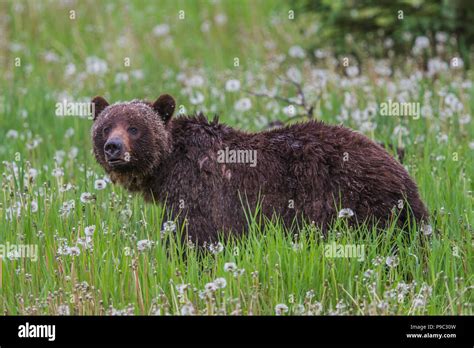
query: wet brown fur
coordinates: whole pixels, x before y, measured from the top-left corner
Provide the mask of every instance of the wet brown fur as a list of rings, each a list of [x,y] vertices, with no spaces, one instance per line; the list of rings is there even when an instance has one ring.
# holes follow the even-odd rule
[[[340,208],[349,208],[356,214],[348,220],[352,223],[363,222],[388,222],[395,208],[401,224],[406,223],[411,215],[419,222],[429,216],[419,196],[417,186],[401,164],[389,155],[381,146],[362,135],[344,127],[327,125],[321,122],[311,121],[257,133],[240,131],[218,122],[217,118],[210,122],[203,115],[171,117],[174,110],[174,100],[168,96],[153,104],[139,101],[108,106],[104,100],[96,99],[96,117],[92,132],[95,157],[114,181],[132,191],[140,191],[147,201],[165,202],[171,215],[181,220],[186,216],[189,237],[201,244],[206,241],[215,241],[219,232],[239,234],[246,231],[246,222],[241,199],[248,200],[251,208],[261,199],[262,213],[270,218],[275,212],[289,227],[296,218],[313,221],[324,230],[336,218]],[[129,165],[118,170],[111,168],[104,159],[103,148],[105,140],[100,131],[107,125],[132,124],[140,128],[140,138],[127,140],[130,144],[131,158]],[[257,150],[257,165],[252,168],[249,164],[217,163],[217,153],[227,147],[232,150]],[[403,202],[403,209],[396,208]]]

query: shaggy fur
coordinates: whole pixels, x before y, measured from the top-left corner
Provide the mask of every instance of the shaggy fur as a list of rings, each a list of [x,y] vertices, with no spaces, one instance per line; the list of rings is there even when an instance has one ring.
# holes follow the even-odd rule
[[[324,230],[338,215],[339,208],[350,208],[354,213],[349,222],[387,223],[396,210],[401,224],[406,223],[411,215],[419,222],[429,216],[420,198],[416,185],[401,164],[394,159],[379,145],[362,135],[341,126],[332,126],[313,121],[257,133],[247,133],[219,123],[216,118],[211,123],[202,115],[171,118],[174,108],[174,100],[169,96],[162,96],[153,104],[140,101],[110,105],[101,97],[95,98],[96,114],[92,132],[95,156],[114,182],[118,183],[130,190],[141,192],[148,201],[165,202],[172,216],[181,221],[187,219],[188,236],[195,242],[215,241],[219,232],[239,234],[247,230],[242,200],[253,209],[260,199],[262,213],[270,218],[275,212],[289,226],[296,220],[303,218],[314,222]],[[109,138],[103,129],[127,129],[132,125],[138,129],[138,135],[126,135],[130,160],[121,166],[110,166],[104,156],[104,145]],[[238,150],[257,150],[257,165],[253,167],[246,163],[218,163],[218,151],[226,148]]]

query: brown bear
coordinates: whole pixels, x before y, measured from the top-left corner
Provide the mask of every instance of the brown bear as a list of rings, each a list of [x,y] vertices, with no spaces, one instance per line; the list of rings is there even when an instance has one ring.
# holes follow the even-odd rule
[[[344,127],[327,125],[321,122],[311,121],[256,133],[243,132],[218,122],[217,117],[209,122],[202,114],[172,118],[175,107],[174,98],[163,94],[153,103],[138,100],[110,105],[101,97],[94,98],[95,113],[92,134],[95,157],[113,181],[132,191],[140,191],[146,200],[165,203],[171,217],[186,223],[188,237],[199,244],[216,241],[219,233],[236,235],[246,231],[246,208],[255,209],[258,201],[261,213],[270,218],[276,215],[288,226],[299,220],[312,221],[324,231],[338,216],[343,215],[352,223],[386,223],[392,219],[395,210],[399,223],[405,224],[412,216],[418,223],[427,219],[428,213],[418,194],[417,186],[402,165],[390,156],[380,145],[360,134]]]

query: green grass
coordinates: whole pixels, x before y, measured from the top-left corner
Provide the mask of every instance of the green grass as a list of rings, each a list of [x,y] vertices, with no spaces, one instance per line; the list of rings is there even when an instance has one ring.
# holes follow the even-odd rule
[[[303,46],[311,39],[299,30],[310,25],[297,13],[295,22],[288,19],[289,4],[278,1],[225,1],[215,2],[161,1],[157,4],[147,1],[81,2],[73,7],[54,2],[1,2],[0,8],[11,20],[1,24],[0,53],[2,89],[0,104],[0,158],[2,165],[0,204],[0,243],[38,245],[38,260],[3,258],[0,300],[4,314],[59,314],[68,309],[70,314],[188,314],[192,308],[195,314],[275,314],[278,304],[286,304],[289,314],[426,314],[473,314],[473,212],[474,122],[459,122],[474,109],[473,88],[461,84],[472,79],[472,72],[448,71],[436,79],[425,77],[407,84],[404,80],[419,72],[416,58],[396,67],[401,72],[378,85],[368,57],[361,82],[343,86],[342,76],[329,60],[316,62],[317,67],[326,69],[327,86],[311,78],[310,60],[290,57],[275,65],[268,64],[295,44]],[[371,116],[367,119],[378,126],[365,134],[377,140],[406,147],[405,165],[415,179],[432,216],[433,235],[425,236],[413,225],[406,240],[394,226],[381,233],[363,226],[358,232],[346,228],[344,220],[338,220],[325,239],[309,225],[292,237],[276,222],[266,221],[262,226],[251,218],[248,237],[225,243],[221,252],[203,254],[178,243],[172,232],[163,233],[163,206],[148,204],[109,182],[104,190],[95,190],[94,181],[105,176],[91,154],[90,119],[74,117],[55,117],[55,105],[65,93],[75,100],[87,100],[96,95],[104,95],[111,101],[145,98],[151,99],[168,92],[190,113],[203,109],[210,118],[217,112],[222,122],[248,130],[261,130],[271,120],[284,119],[282,101],[269,108],[269,99],[250,96],[244,90],[256,91],[263,85],[276,88],[282,96],[295,96],[295,90],[279,81],[291,65],[301,70],[318,118],[335,125],[344,105],[344,92],[357,96],[357,102],[349,110],[362,112],[369,104],[386,101],[391,92],[387,82],[393,82],[398,96],[408,89],[408,100],[433,107],[433,116],[420,118]],[[325,249],[332,244],[364,246],[364,259],[327,257]],[[61,245],[76,246],[87,226],[95,226],[91,251],[79,245],[80,255],[59,255]],[[108,70],[101,76],[86,73],[86,57],[96,56],[107,62]],[[454,93],[464,109],[444,118],[447,103],[439,93]],[[244,112],[235,111],[234,103],[245,96],[252,100],[252,109]],[[224,90],[226,80],[240,79],[241,91],[231,93]],[[154,26],[169,23],[169,34],[159,38],[153,35]],[[203,86],[188,87],[181,81],[189,81],[194,74],[203,77]],[[226,279],[226,286],[215,291],[205,286],[219,278]],[[343,124],[361,130],[364,121],[352,116]],[[189,91],[202,93],[204,103],[192,105]],[[74,201],[75,207],[67,214],[59,214],[64,203]],[[127,73],[130,79],[122,84],[114,82],[118,73]],[[83,204],[79,198],[86,192],[94,194],[94,200]],[[150,248],[138,250],[137,241],[152,240]],[[224,264],[234,262],[239,272],[225,272]],[[228,21],[218,26],[214,16],[224,13]],[[398,125],[408,129],[405,135],[393,134]],[[29,182],[28,169],[35,168],[38,176]],[[74,63],[75,73],[65,75],[66,65]],[[134,69],[143,72],[142,80],[131,76]],[[62,168],[65,175],[54,177],[53,168]],[[388,266],[385,261],[396,252],[396,262]],[[210,30],[203,33],[200,25],[209,20]],[[69,10],[76,10],[76,20],[69,20]],[[21,57],[21,67],[13,66],[16,57]],[[179,10],[185,10],[185,20],[178,19]],[[132,61],[129,68],[122,63],[127,56]],[[34,201],[38,208],[35,213],[31,208]],[[234,58],[239,58],[239,66],[234,66]]]

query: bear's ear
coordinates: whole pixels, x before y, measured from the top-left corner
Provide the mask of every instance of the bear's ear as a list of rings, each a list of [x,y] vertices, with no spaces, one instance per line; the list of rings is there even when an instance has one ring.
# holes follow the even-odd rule
[[[97,96],[94,98],[93,98],[91,102],[94,106],[93,112],[94,110],[93,120],[95,121],[100,113],[108,106],[109,106],[109,104],[103,97]]]
[[[165,124],[170,120],[174,112],[176,103],[173,97],[167,94],[162,94],[152,105],[153,109],[155,110],[162,119]]]

